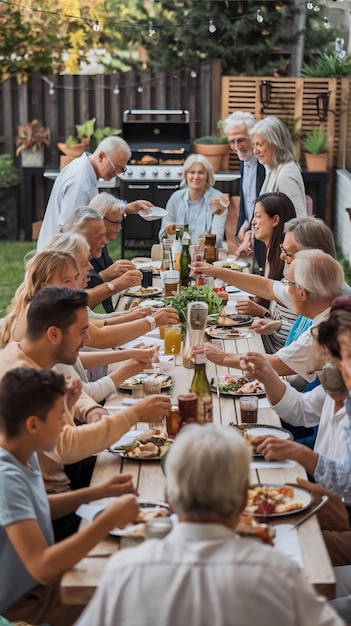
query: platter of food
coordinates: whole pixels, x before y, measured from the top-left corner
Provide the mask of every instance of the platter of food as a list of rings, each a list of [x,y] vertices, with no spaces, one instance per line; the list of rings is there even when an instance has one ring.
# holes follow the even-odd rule
[[[170,511],[168,503],[153,501],[139,500],[139,506],[141,510],[134,523],[128,524],[122,528],[115,527],[110,531],[110,535],[121,537],[125,536],[128,537],[145,537],[145,524],[147,521],[152,519],[170,517]]]
[[[153,287],[143,287],[139,286],[128,288],[124,293],[125,295],[134,297],[143,298],[150,298],[150,297],[154,298],[155,296],[162,295],[162,289],[157,288]]]
[[[249,325],[253,322],[253,317],[247,315],[231,314],[225,314],[222,313],[218,314],[212,314],[208,316],[208,322],[211,326],[215,326],[218,328],[222,327],[223,328],[239,327]]]
[[[230,339],[247,338],[252,336],[252,333],[248,330],[236,327],[223,327],[215,325],[215,326],[206,327],[205,331],[206,335],[211,339]]]
[[[157,428],[149,431],[146,431],[135,439],[125,445],[111,446],[108,450],[114,454],[126,459],[151,461],[160,460],[166,454],[173,442],[173,440],[169,439],[167,433]]]
[[[224,261],[215,261],[212,265],[225,269],[229,269],[234,270],[241,271],[246,268],[250,265],[248,262],[234,259],[230,258],[228,258]]]
[[[253,441],[256,437],[265,436],[274,436],[286,440],[292,440],[293,436],[291,432],[283,428],[277,426],[261,424],[235,424],[231,422],[230,425],[237,429],[243,435],[251,449],[253,457],[261,457],[262,455],[258,453],[254,446]]]
[[[211,387],[213,392],[218,392],[222,395],[237,396],[247,395],[260,396],[265,396],[265,390],[263,384],[256,380],[247,378],[243,376],[236,377],[229,374],[225,374],[211,380]]]
[[[271,518],[290,515],[299,513],[310,507],[314,500],[314,497],[312,493],[300,487],[285,485],[264,484],[262,485],[253,485],[249,487],[247,503],[243,513],[258,518]]]
[[[120,390],[125,391],[132,391],[133,387],[136,385],[142,384],[145,380],[153,380],[156,382],[160,382],[161,390],[167,390],[173,384],[173,380],[171,376],[162,374],[161,373],[155,374],[139,373],[141,374],[136,375],[125,380],[119,387]]]

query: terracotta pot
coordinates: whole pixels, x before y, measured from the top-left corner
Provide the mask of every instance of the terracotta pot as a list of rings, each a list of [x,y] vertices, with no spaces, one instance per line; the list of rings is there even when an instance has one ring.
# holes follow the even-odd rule
[[[75,144],[71,146],[68,146],[64,143],[60,142],[56,144],[62,153],[63,152],[66,156],[71,157],[73,158],[78,157],[83,153],[86,148],[86,144],[84,143]]]
[[[325,171],[329,168],[327,167],[328,163],[328,153],[313,154],[309,153],[305,153],[306,167],[307,171],[311,171],[318,172]]]
[[[216,173],[223,169],[223,160],[229,151],[229,144],[201,144],[193,143],[194,153],[201,154],[207,158],[210,162],[212,164],[213,170]]]

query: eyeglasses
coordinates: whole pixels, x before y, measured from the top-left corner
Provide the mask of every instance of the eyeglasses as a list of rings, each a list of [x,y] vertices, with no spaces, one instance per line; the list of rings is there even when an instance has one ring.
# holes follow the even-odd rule
[[[285,284],[289,287],[294,286],[292,285],[297,285],[297,283],[293,281],[290,281],[286,280]]]
[[[127,167],[122,166],[118,165],[115,165],[108,155],[105,152],[105,155],[109,162],[111,166],[117,173],[118,170],[118,173],[124,173],[127,171]]]
[[[294,254],[290,254],[283,246],[283,244],[280,244],[280,249],[281,253],[285,255],[288,258],[293,258],[294,256]]]
[[[120,225],[123,223],[123,220],[112,220],[106,217],[103,218],[103,219],[111,224],[115,226]]]

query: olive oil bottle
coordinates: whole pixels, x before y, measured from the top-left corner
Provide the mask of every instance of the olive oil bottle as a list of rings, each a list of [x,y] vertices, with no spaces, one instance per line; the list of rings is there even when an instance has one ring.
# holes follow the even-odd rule
[[[195,356],[195,371],[192,383],[190,389],[191,392],[196,394],[198,399],[197,408],[197,423],[202,424],[213,421],[213,415],[212,396],[211,387],[206,375],[206,368],[205,363],[206,359],[204,351],[198,348],[197,354]]]

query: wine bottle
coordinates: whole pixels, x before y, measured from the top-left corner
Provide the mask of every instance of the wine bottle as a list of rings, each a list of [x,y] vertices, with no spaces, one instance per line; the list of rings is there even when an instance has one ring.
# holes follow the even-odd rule
[[[190,281],[190,268],[191,258],[189,246],[190,240],[190,236],[188,232],[184,231],[182,242],[182,247],[180,259],[180,284],[183,288],[188,286]]]
[[[177,270],[178,271],[180,271],[180,260],[182,249],[182,243],[180,239],[180,233],[179,229],[176,229],[176,237],[172,245],[172,250],[171,252],[172,256],[173,268]]]
[[[197,408],[197,423],[202,424],[213,421],[212,394],[211,387],[206,375],[205,356],[204,350],[200,350],[195,356],[195,371],[192,383],[190,389],[191,392],[196,394],[198,399]]]

